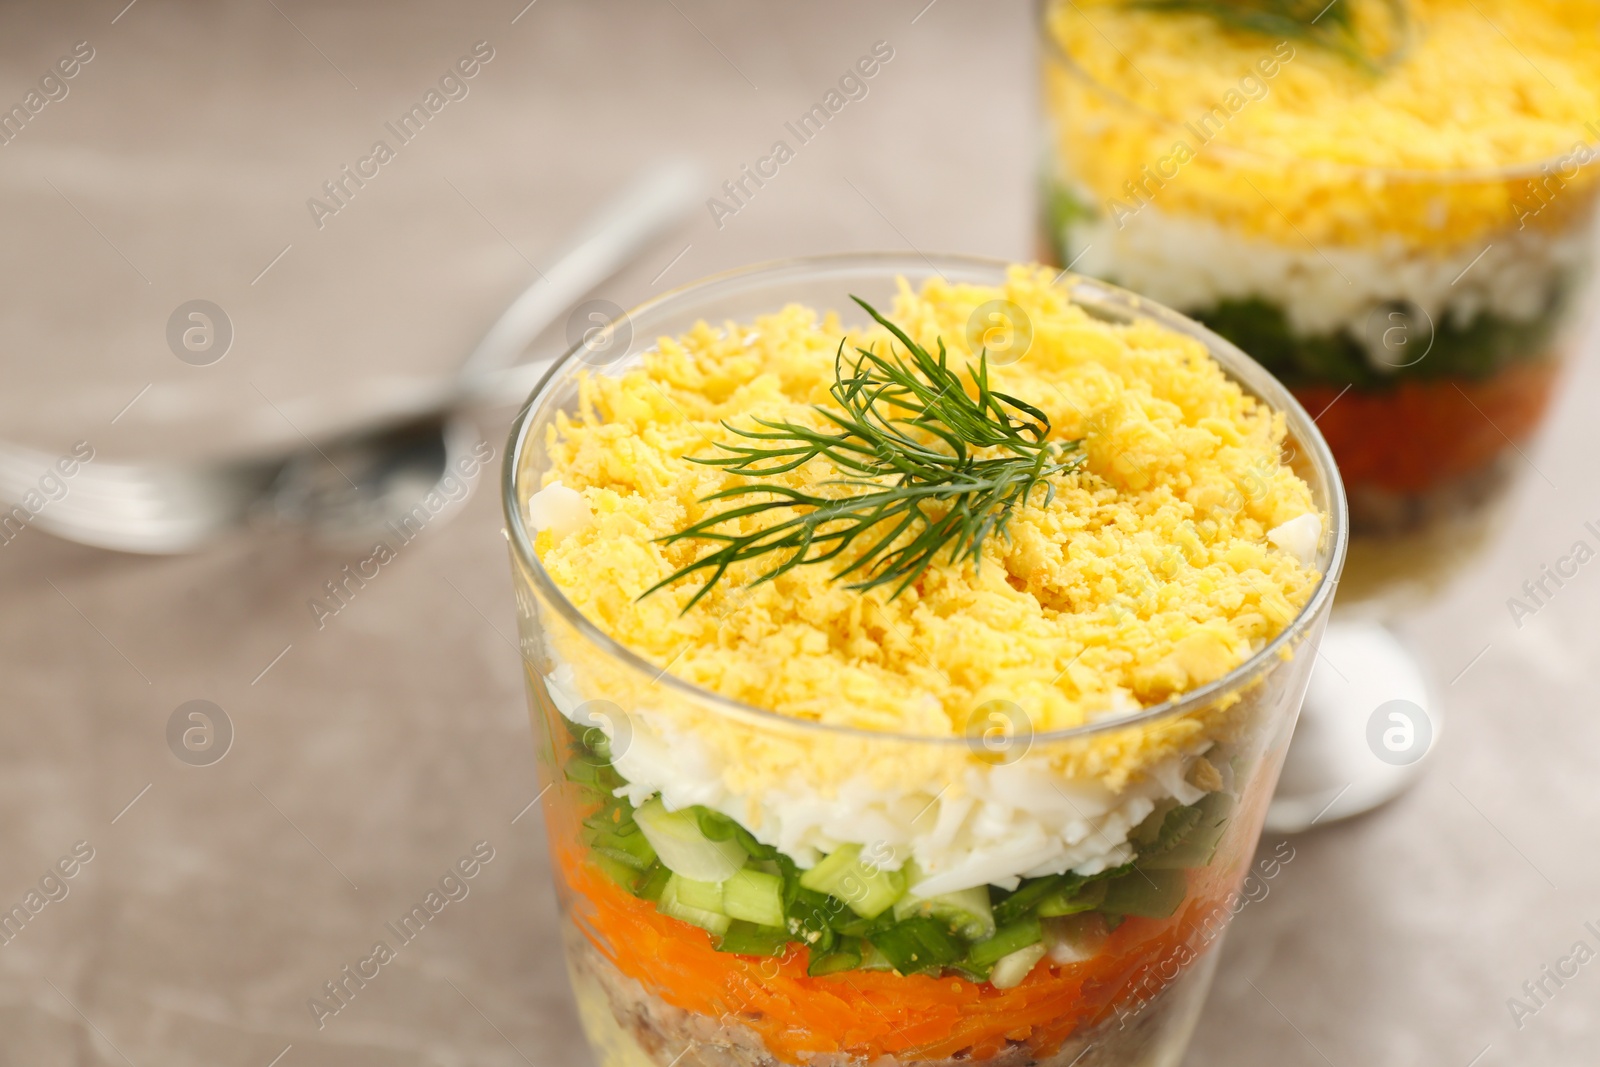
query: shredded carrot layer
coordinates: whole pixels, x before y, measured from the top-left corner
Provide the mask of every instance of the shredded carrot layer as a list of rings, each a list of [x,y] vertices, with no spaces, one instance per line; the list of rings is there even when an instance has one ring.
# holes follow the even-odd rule
[[[1296,388],[1296,396],[1311,412],[1324,412],[1317,421],[1335,456],[1346,485],[1406,493],[1423,492],[1481,470],[1534,432],[1551,398],[1558,365],[1556,360],[1542,359],[1512,366],[1487,380],[1443,379],[1405,381],[1391,389],[1370,392],[1319,385]]]

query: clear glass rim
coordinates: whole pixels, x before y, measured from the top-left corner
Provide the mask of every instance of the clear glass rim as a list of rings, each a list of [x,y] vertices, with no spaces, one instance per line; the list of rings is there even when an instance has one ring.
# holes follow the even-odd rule
[[[1030,743],[1064,742],[1180,717],[1252,682],[1279,661],[1280,653],[1314,625],[1335,593],[1348,546],[1348,515],[1344,490],[1332,453],[1313,420],[1283,384],[1237,347],[1181,314],[1109,283],[1064,271],[1055,281],[1097,292],[1121,309],[1200,340],[1232,380],[1288,419],[1290,434],[1303,450],[1328,490],[1328,520],[1332,526],[1317,588],[1293,620],[1268,643],[1226,675],[1176,698],[1127,715],[1113,716],[1079,726],[1029,734]],[[511,549],[545,601],[588,642],[626,667],[731,718],[766,726],[878,741],[971,747],[972,739],[963,735],[935,736],[868,729],[801,719],[742,702],[673,675],[604,632],[569,600],[536,556],[520,503],[527,497],[521,476],[527,449],[539,443],[529,441],[530,420],[585,350],[606,348],[612,325],[577,344],[551,365],[518,413],[510,428],[501,475],[502,501]],[[635,322],[684,301],[766,277],[794,276],[798,280],[847,269],[878,268],[886,278],[921,269],[988,270],[1003,279],[1008,261],[972,255],[916,255],[893,252],[863,252],[769,261],[715,274],[677,288],[638,305],[617,321]]]
[[[1490,167],[1429,169],[1379,166],[1302,156],[1282,155],[1227,143],[1216,143],[1211,146],[1223,153],[1270,164],[1306,164],[1334,171],[1343,171],[1354,177],[1376,176],[1405,181],[1466,184],[1499,182],[1544,176],[1546,168],[1567,159],[1581,146],[1600,154],[1600,141],[1579,140],[1561,153],[1525,162]],[[1050,28],[1048,15],[1064,0],[1038,0],[1040,34],[1049,55],[1077,79],[1123,108],[1174,130],[1183,128],[1178,120],[1135,102],[1090,74],[1062,45]]]

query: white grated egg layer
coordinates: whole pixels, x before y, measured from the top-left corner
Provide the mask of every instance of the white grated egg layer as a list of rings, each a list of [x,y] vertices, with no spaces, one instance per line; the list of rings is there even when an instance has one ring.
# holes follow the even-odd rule
[[[1483,311],[1514,320],[1530,320],[1542,314],[1562,276],[1584,264],[1593,235],[1577,229],[1554,235],[1533,229],[1512,230],[1490,242],[1435,255],[1393,240],[1377,248],[1278,244],[1232,230],[1211,219],[1164,213],[1152,202],[1119,224],[1108,216],[1072,225],[1068,253],[1077,272],[1102,277],[1173,308],[1202,311],[1222,301],[1260,298],[1285,310],[1291,326],[1301,335],[1323,335],[1345,328],[1357,337],[1366,337],[1373,308],[1404,300],[1421,308],[1438,328],[1446,319],[1462,327]]]
[[[1155,765],[1143,780],[1114,793],[1096,780],[1066,780],[1042,760],[1025,757],[1010,764],[975,763],[966,771],[963,790],[950,790],[938,782],[908,794],[879,791],[863,778],[851,779],[830,798],[798,782],[774,783],[758,792],[735,792],[727,787],[725,769],[700,740],[643,707],[629,710],[629,737],[613,764],[628,784],[617,792],[637,805],[658,794],[670,810],[699,804],[729,816],[805,868],[844,843],[858,844],[883,867],[896,869],[912,858],[922,876],[914,889],[923,896],[988,884],[1013,889],[1022,878],[1073,871],[1089,875],[1130,861],[1135,853],[1127,835],[1167,797],[1187,805],[1205,794],[1184,779],[1188,762],[1211,745],[1203,741],[1192,751]],[[563,716],[578,722],[582,701],[571,666],[562,663],[545,678],[551,698]],[[615,727],[601,724],[610,737]]]

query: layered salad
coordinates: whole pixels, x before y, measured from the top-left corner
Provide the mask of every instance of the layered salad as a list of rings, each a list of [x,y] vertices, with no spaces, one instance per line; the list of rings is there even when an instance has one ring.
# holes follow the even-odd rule
[[[661,338],[634,366],[574,378],[573,401],[542,428],[536,489],[521,502],[537,563],[566,604],[524,605],[538,627],[527,660],[552,791],[544,806],[566,909],[569,960],[586,1028],[605,1067],[686,1065],[1113,1064],[1176,1062],[1247,865],[1312,657],[1308,647],[1275,643],[1314,598],[1331,533],[1291,455],[1284,416],[1240,388],[1196,338],[1150,320],[1108,321],[1074,303],[1047,268],[1013,267],[1003,285],[902,284],[891,305],[825,313],[800,305]]]
[[[1600,4],[1587,0],[1065,0],[1044,4],[1047,135],[1045,245],[1055,261],[1132,288],[1196,318],[1236,343],[1293,388],[1334,449],[1350,497],[1353,559],[1378,578],[1423,569],[1472,543],[1508,473],[1531,470],[1521,451],[1548,407],[1566,329],[1577,310],[1592,256],[1596,153],[1600,151]],[[1349,570],[1343,601],[1361,575]]]

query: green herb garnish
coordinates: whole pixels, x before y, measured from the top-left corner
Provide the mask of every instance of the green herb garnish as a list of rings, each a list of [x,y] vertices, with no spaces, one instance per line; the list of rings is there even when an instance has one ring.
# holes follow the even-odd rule
[[[668,544],[694,538],[722,545],[648,589],[640,598],[703,569],[713,572],[683,610],[693,607],[735,564],[772,555],[777,560],[753,582],[757,586],[794,568],[836,560],[854,547],[862,549],[834,577],[858,576],[849,588],[863,590],[893,584],[892,599],[917,580],[942,553],[951,564],[966,558],[978,566],[984,541],[992,534],[1006,535],[1010,518],[1040,490],[1046,507],[1056,491],[1050,479],[1081,467],[1080,441],[1049,441],[1050,420],[1039,408],[989,387],[987,351],[968,372],[974,396],[958,372],[950,368],[942,339],[936,357],[861,299],[853,298],[905,348],[885,354],[861,347],[849,358],[841,340],[830,393],[839,407],[814,407],[832,428],[818,429],[793,423],[756,420],[760,430],[724,424],[730,432],[751,443],[721,442],[725,455],[693,460],[758,480],[715,492],[701,502],[761,497],[714,514],[660,540]],[[790,471],[820,457],[844,476],[818,484],[814,493],[759,480]],[[721,527],[744,517],[769,515],[778,520],[754,533],[733,534]]]
[[[1162,12],[1194,13],[1209,16],[1228,28],[1286,39],[1301,40],[1339,53],[1374,74],[1392,65],[1404,52],[1408,22],[1406,0],[1376,0],[1361,6],[1385,13],[1386,26],[1374,26],[1364,21],[1356,0],[1177,0],[1127,0],[1130,8]],[[1378,38],[1385,47],[1374,49],[1373,39]]]

